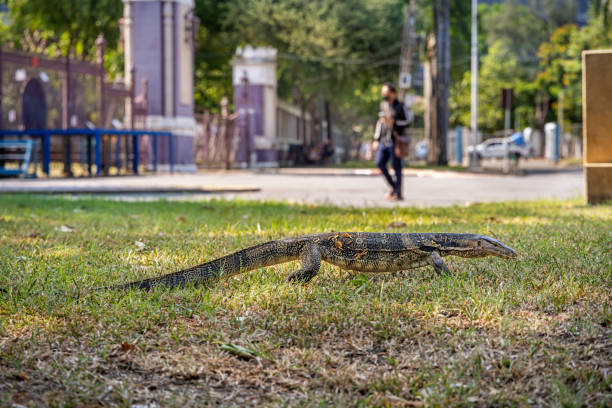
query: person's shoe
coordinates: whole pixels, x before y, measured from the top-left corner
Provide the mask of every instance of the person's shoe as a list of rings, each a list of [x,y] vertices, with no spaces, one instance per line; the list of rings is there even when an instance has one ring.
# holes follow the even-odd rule
[[[387,200],[390,201],[403,201],[403,197],[400,195],[394,192],[393,193],[387,196]]]
[[[392,200],[396,195],[394,190],[392,190],[385,195],[385,199],[390,200]]]
[[[398,201],[398,197],[394,192],[393,194],[389,194],[386,199],[389,201]]]

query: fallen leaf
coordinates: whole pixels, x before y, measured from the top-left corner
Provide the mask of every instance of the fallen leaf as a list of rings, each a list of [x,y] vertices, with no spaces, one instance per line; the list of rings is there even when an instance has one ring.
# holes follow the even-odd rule
[[[122,342],[120,346],[121,348],[121,352],[124,353],[128,352],[134,349],[135,347],[135,345],[127,342]]]
[[[235,344],[229,343],[224,343],[219,347],[223,350],[242,358],[249,359],[256,357],[263,357],[260,353],[255,350],[249,349]]]
[[[397,221],[393,221],[395,222],[391,222],[388,226],[389,229],[402,228],[407,227],[407,225],[405,222]]]
[[[177,222],[185,222],[186,220],[184,216],[183,215],[180,215],[176,216],[174,220]]]
[[[24,371],[20,371],[14,374],[14,378],[20,381],[25,381],[30,380],[30,377]]]

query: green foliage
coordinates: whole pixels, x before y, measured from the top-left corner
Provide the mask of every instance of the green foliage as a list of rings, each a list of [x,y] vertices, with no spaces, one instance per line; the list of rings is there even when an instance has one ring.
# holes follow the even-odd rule
[[[231,61],[237,46],[249,44],[271,46],[278,49],[279,95],[307,109],[317,101],[327,99],[331,104],[335,121],[367,128],[371,125],[379,100],[379,83],[396,80],[406,0],[201,0],[195,0],[196,13],[200,20],[195,57],[195,102],[198,109],[217,110],[222,96],[232,96]],[[488,132],[500,129],[503,123],[503,114],[498,102],[500,87],[515,88],[516,111],[523,125],[533,124],[535,91],[546,90],[553,100],[552,116],[559,92],[563,89],[567,116],[571,121],[580,121],[580,54],[582,50],[612,46],[612,0],[593,0],[589,25],[581,28],[569,25],[575,17],[576,2],[572,0],[512,0],[494,5],[479,4],[479,49],[481,57],[479,79],[479,126]],[[0,24],[0,41],[9,46],[56,56],[71,54],[90,61],[95,57],[95,40],[100,33],[107,39],[106,66],[112,77],[124,70],[118,22],[123,8],[122,0],[1,0],[10,7],[10,12]],[[451,1],[451,96],[449,101],[451,125],[469,125],[470,49],[470,0]],[[433,29],[431,1],[417,1],[416,28],[421,41]]]
[[[545,89],[553,101],[548,120],[554,120],[559,92],[564,91],[564,110],[568,121],[577,122],[581,121],[581,51],[612,45],[610,30],[606,28],[602,18],[592,18],[587,26],[580,28],[567,22],[572,22],[575,14],[575,3],[567,0],[547,0],[531,3],[528,7],[513,1],[481,8],[482,22],[487,48],[480,61],[479,80],[479,127],[486,132],[492,132],[503,128],[504,113],[499,104],[499,89],[506,87],[513,88],[515,92],[515,104],[514,115],[519,115],[522,126],[534,126],[535,102],[536,93]],[[451,123],[468,126],[470,122],[470,74],[467,70],[463,77],[451,84],[451,94],[449,103],[451,114]]]
[[[231,59],[235,52],[237,44],[237,37],[232,35],[233,25],[227,16],[228,7],[232,2],[228,0],[195,0],[195,11],[200,23],[196,40],[197,44],[194,59],[195,64],[194,71],[194,96],[195,104],[198,110],[218,111],[220,103],[222,97],[227,96],[231,101],[232,89],[232,74]]]
[[[486,40],[489,48],[496,48],[497,57],[512,56],[511,64],[516,65],[513,69],[516,73],[533,77],[537,69],[537,59],[536,55],[539,45],[548,38],[548,34],[545,22],[536,15],[533,10],[515,1],[501,4],[491,7],[483,17],[483,25],[486,31]],[[499,55],[499,48],[503,48],[506,55]]]
[[[308,104],[317,97],[324,96],[341,106],[348,105],[353,109],[375,112],[371,86],[396,77],[403,21],[403,4],[396,0],[354,0],[339,2],[332,0],[309,1],[301,0],[272,1],[268,0],[238,0],[229,5],[227,18],[233,27],[235,36],[240,44],[263,45],[275,47],[279,53],[279,95],[301,105]]]
[[[500,88],[515,88],[515,101],[521,108],[520,113],[522,117],[528,117],[532,114],[529,100],[524,101],[533,95],[533,91],[529,85],[529,79],[526,72],[517,55],[509,49],[503,41],[497,41],[489,46],[488,53],[482,59],[479,74],[479,129],[489,133],[504,127],[504,113],[499,103]],[[464,75],[460,83],[453,84],[451,90],[451,97],[449,103],[451,115],[450,119],[451,123],[466,126],[470,125],[470,92],[471,76],[468,70]]]
[[[597,17],[601,19],[600,20],[607,29],[611,27],[610,23],[610,19],[612,16],[612,0],[593,0],[593,14]]]
[[[540,59],[540,69],[536,81],[537,86],[546,90],[552,98],[558,99],[561,92],[563,92],[565,114],[569,121],[581,122],[582,114],[582,107],[581,102],[582,94],[581,81],[582,73],[581,54],[583,50],[602,48],[609,48],[612,44],[612,31],[606,28],[602,20],[593,19],[590,24],[580,29],[574,25],[568,25],[558,28],[551,36],[549,41],[542,44],[537,54]],[[552,107],[556,108],[557,102]]]
[[[96,39],[100,34],[104,35],[107,45],[107,57],[105,63],[107,69],[112,77],[123,70],[123,61],[122,52],[118,49],[120,33],[118,21],[122,15],[123,5],[121,0],[6,0],[9,7],[9,15],[6,21],[0,23],[0,39],[13,48],[44,54],[55,57],[69,55],[85,60],[91,61],[95,60],[96,52]]]
[[[11,21],[10,28],[12,41],[15,46],[22,47],[33,45],[38,48],[37,52],[66,55],[70,52],[87,59],[95,55],[95,42],[98,35],[103,34],[111,48],[117,45],[119,37],[118,21],[122,14],[123,6],[121,0],[64,0],[60,2],[47,0],[8,0]],[[32,44],[27,44],[27,37],[37,40]]]

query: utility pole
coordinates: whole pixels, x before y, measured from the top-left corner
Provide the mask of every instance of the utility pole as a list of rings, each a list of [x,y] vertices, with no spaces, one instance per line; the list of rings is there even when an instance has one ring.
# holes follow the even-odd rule
[[[437,165],[448,165],[446,146],[447,142],[449,112],[448,111],[448,103],[450,80],[450,9],[449,0],[436,0],[434,7],[434,15],[436,23],[436,48],[438,69],[436,78],[437,88],[436,92],[437,96],[436,101],[437,119]]]
[[[478,132],[478,25],[477,27],[478,19],[478,0],[472,0],[472,11],[471,34],[471,135],[470,140],[472,147],[472,151],[469,157],[469,168],[479,167],[480,164],[476,152],[476,140]]]
[[[503,88],[502,91],[502,101],[501,105],[504,110],[504,137],[510,136],[511,112],[513,104],[513,90],[510,88]]]
[[[412,73],[414,45],[414,41],[415,37],[414,33],[416,0],[410,0],[409,5],[405,12],[405,21],[403,29],[400,63],[399,79],[398,83],[399,87],[399,99],[404,102],[409,109],[412,107],[412,99],[409,91],[412,86]]]

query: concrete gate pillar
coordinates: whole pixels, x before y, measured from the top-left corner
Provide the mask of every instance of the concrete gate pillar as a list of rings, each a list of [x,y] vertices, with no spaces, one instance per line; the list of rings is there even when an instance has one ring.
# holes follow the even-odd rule
[[[584,51],[582,55],[583,99],[583,133],[584,167],[586,182],[586,199],[589,204],[597,203],[612,198],[612,50],[596,50],[592,51]]]
[[[194,0],[123,0],[124,4],[123,30],[125,59],[125,76],[128,83],[135,83],[136,94],[141,94],[142,78],[148,79],[148,93],[146,126],[148,130],[163,131],[172,131],[175,137],[174,152],[175,171],[195,171],[194,158],[194,141],[196,134],[196,125],[194,117],[193,83],[194,67],[193,55],[194,49],[194,37],[197,26],[197,20],[194,15]],[[159,146],[160,169],[168,168],[168,144],[164,141]],[[136,78],[132,78],[132,69],[135,69]]]
[[[276,134],[276,113],[277,99],[276,58],[277,52],[274,48],[246,46],[238,49],[232,62],[233,72],[234,105],[240,116],[239,121],[240,130],[235,159],[236,164],[243,166],[266,167],[278,167],[278,150]]]

